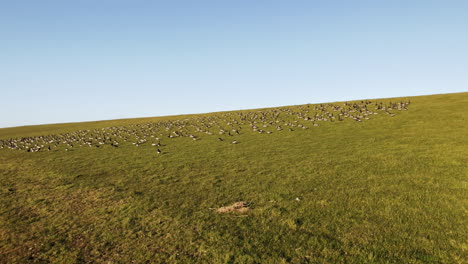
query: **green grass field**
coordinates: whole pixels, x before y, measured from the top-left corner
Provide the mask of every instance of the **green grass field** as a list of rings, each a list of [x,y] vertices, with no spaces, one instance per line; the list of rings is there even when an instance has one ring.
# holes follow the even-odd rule
[[[45,152],[46,145],[36,152],[27,152],[36,148],[22,144],[16,149],[0,148],[0,263],[468,263],[468,185],[468,93],[372,100],[385,103],[411,100],[407,111],[391,110],[395,117],[381,112],[359,123],[352,119],[311,122],[283,112],[275,120],[275,109],[239,111],[251,117],[258,114],[259,118],[249,122],[272,134],[254,132],[249,125],[227,124],[225,118],[236,121],[243,117],[236,112],[34,126],[0,129],[0,140],[10,143],[12,139],[50,137],[50,142],[62,137],[90,136],[91,147],[51,143],[52,149]],[[204,132],[196,131],[195,126],[179,129],[147,128],[148,124],[170,124],[174,122],[189,124],[213,123],[213,127],[203,127]],[[248,203],[247,212],[219,214],[216,209],[241,201]],[[317,105],[280,108],[304,113]],[[168,138],[176,129],[196,137],[197,141],[188,136]],[[241,127],[239,134],[229,131],[231,126]],[[106,139],[103,131],[116,132]],[[218,126],[224,126],[226,132],[220,135]],[[151,146],[157,142],[159,136],[162,147]],[[121,134],[129,140],[119,141]],[[119,147],[108,145],[117,141]],[[261,113],[269,113],[262,120]],[[298,124],[308,125],[303,130]],[[283,130],[275,129],[279,123]]]

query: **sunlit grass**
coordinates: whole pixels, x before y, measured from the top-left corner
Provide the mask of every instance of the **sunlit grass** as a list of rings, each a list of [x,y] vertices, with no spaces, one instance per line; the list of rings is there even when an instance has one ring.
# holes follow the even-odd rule
[[[29,152],[0,149],[0,263],[142,263],[446,263],[466,263],[468,246],[467,242],[468,116],[468,93],[411,97],[411,107],[394,117],[380,116],[362,123],[352,121],[329,123],[308,130],[282,131],[271,134],[245,133],[234,137],[240,144],[218,141],[216,136],[194,141],[187,138],[172,140],[161,156],[150,146],[135,147],[129,144],[116,148],[78,148],[72,151]],[[160,118],[0,129],[0,138],[40,135],[160,120]],[[218,214],[215,209],[239,201],[249,203],[249,210],[243,214]]]

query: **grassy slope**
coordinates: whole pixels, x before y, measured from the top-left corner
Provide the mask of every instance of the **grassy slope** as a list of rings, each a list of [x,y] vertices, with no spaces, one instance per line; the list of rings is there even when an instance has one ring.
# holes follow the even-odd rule
[[[408,111],[403,111],[393,118],[380,117],[361,123],[348,121],[331,123],[313,129],[264,135],[248,133],[236,137],[241,143],[237,145],[217,141],[215,136],[194,142],[187,139],[176,139],[167,148],[167,154],[158,156],[151,147],[132,147],[94,149],[84,148],[69,152],[48,152],[30,153],[0,150],[0,262],[51,262],[56,263],[105,262],[128,263],[132,261],[214,263],[269,263],[347,262],[360,263],[466,263],[468,246],[467,241],[468,118],[468,93],[454,94],[414,97]],[[149,121],[140,119],[0,129],[0,138],[53,133],[113,125]],[[252,210],[244,217],[237,215],[218,215],[212,209],[240,200],[252,203]]]

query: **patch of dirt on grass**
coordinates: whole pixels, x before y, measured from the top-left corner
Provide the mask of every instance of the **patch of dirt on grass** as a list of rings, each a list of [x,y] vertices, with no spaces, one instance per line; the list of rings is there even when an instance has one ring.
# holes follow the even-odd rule
[[[233,204],[228,206],[221,207],[216,210],[219,213],[229,213],[233,212],[238,213],[245,213],[249,211],[249,208],[247,203],[243,202],[237,202]]]

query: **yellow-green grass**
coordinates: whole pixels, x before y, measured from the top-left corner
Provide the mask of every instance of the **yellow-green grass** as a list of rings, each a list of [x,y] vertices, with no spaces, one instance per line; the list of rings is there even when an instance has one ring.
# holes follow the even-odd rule
[[[380,115],[364,122],[330,122],[308,130],[280,131],[271,134],[243,133],[234,137],[240,144],[218,141],[216,135],[196,141],[186,138],[170,140],[161,156],[150,146],[135,147],[129,144],[118,147],[78,148],[72,151],[29,152],[14,150],[0,149],[0,263],[166,263],[466,263],[468,246],[467,196],[468,162],[468,93],[403,98],[412,100],[408,111],[400,111],[393,117]],[[0,129],[0,139],[63,133],[72,131],[184,118],[180,116],[35,126]],[[238,201],[248,202],[251,209],[245,214],[218,214],[215,209]]]

